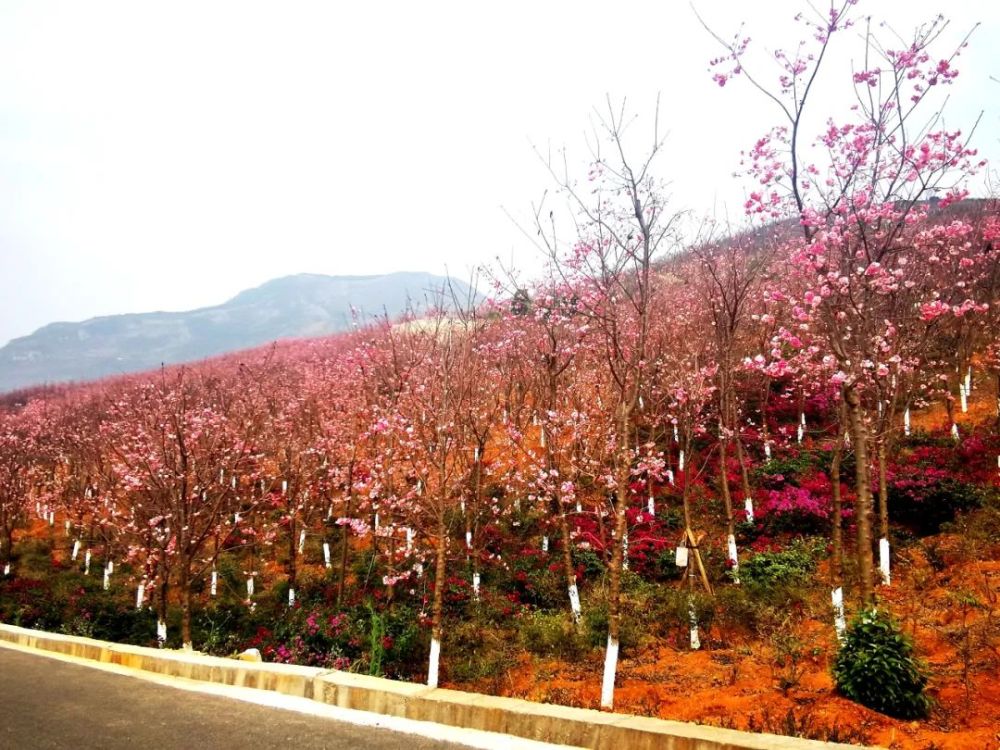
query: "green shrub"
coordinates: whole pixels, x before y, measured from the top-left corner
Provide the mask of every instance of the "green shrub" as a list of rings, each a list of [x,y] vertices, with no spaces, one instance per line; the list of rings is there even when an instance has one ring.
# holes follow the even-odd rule
[[[833,672],[838,690],[848,698],[887,715],[903,719],[925,718],[930,707],[930,699],[924,694],[927,678],[924,665],[914,657],[912,644],[888,614],[873,610],[860,613],[851,624],[834,663]]]
[[[948,477],[936,481],[936,477],[925,474],[916,478],[908,478],[899,480],[889,485],[889,510],[891,519],[910,528],[918,535],[928,535],[937,533],[943,524],[953,521],[958,515],[983,505],[988,493],[981,487]]]
[[[516,662],[516,649],[517,639],[508,631],[490,627],[483,628],[480,623],[472,621],[461,621],[449,626],[446,631],[443,655],[443,665],[450,679],[460,682],[469,682],[479,680],[491,680],[495,686],[499,684],[499,680]]]
[[[910,435],[900,438],[900,446],[905,448],[924,447],[933,447],[950,449],[954,447],[955,443],[954,438],[948,433],[934,434],[921,429],[914,429]]]
[[[425,667],[426,654],[429,647],[429,630],[420,626],[420,618],[417,610],[407,605],[399,604],[379,611],[376,618],[367,608],[355,624],[367,638],[369,645],[369,658],[376,655],[374,651],[379,650],[379,672],[386,677],[395,678],[408,678]],[[381,631],[380,644],[377,648],[372,643],[372,634],[376,627]],[[368,670],[372,671],[372,664],[368,664]]]
[[[38,579],[44,579],[51,575],[53,568],[52,554],[53,550],[53,543],[47,538],[27,538],[16,543],[13,549],[13,556],[15,560],[15,570],[18,577]],[[95,569],[99,567],[95,559],[93,566]],[[79,566],[82,570],[82,561]]]
[[[747,586],[721,586],[716,592],[716,618],[720,627],[725,630],[749,633],[769,633],[779,620],[777,608],[767,600],[757,596]]]
[[[656,556],[653,566],[654,578],[659,581],[675,581],[681,579],[685,573],[685,568],[675,565],[676,551],[674,547],[665,547]]]
[[[789,548],[780,551],[759,553],[741,562],[738,573],[741,582],[753,589],[771,589],[799,585],[805,582],[815,571],[819,549],[818,544],[797,540]]]
[[[544,656],[553,656],[570,659],[580,656],[587,650],[587,639],[578,630],[568,612],[558,612],[550,613],[537,611],[526,615],[519,621],[519,639],[524,648],[535,655]],[[604,636],[606,640],[607,632],[605,628]]]
[[[573,563],[576,568],[582,568],[583,580],[592,581],[599,579],[606,573],[606,566],[602,558],[592,549],[581,549],[575,548],[572,552]]]
[[[766,481],[770,477],[781,475],[785,480],[795,484],[797,478],[805,475],[816,469],[820,457],[813,453],[803,451],[793,455],[789,455],[771,459],[755,469],[754,474],[758,479]]]

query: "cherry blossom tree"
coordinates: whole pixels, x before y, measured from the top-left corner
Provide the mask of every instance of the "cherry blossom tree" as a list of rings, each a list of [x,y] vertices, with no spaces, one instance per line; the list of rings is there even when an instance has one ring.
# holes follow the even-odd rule
[[[928,93],[951,82],[958,74],[954,64],[965,40],[944,57],[931,55],[945,28],[940,18],[922,27],[900,48],[881,41],[868,25],[862,33],[862,57],[853,76],[857,106],[844,122],[829,120],[811,149],[807,143],[804,115],[812,111],[816,83],[832,41],[854,25],[853,0],[831,4],[827,13],[801,14],[811,39],[791,51],[774,54],[782,70],[774,90],[758,79],[749,54],[750,40],[740,35],[722,43],[726,53],[712,62],[715,81],[721,85],[740,75],[778,107],[782,122],[754,143],[746,158],[746,173],[756,183],[745,204],[748,214],[775,220],[792,214],[801,224],[802,236],[788,251],[807,288],[791,310],[797,331],[816,332],[835,361],[856,459],[857,539],[861,600],[869,604],[873,599],[870,458],[871,419],[876,409],[875,383],[893,374],[884,352],[899,333],[892,311],[909,310],[900,298],[909,287],[911,269],[920,266],[907,243],[908,229],[926,220],[927,206],[921,201],[935,190],[945,191],[945,205],[964,196],[960,181],[980,165],[962,132],[940,129],[936,118],[917,119],[933,102]],[[936,292],[947,294],[954,281],[940,276]],[[930,295],[922,304],[935,304]]]

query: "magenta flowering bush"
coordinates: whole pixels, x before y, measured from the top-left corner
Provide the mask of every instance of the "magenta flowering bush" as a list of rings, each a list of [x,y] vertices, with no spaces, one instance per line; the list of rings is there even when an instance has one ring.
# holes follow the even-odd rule
[[[767,490],[758,504],[758,515],[763,529],[772,533],[782,531],[808,533],[817,533],[827,528],[831,514],[831,504],[829,494],[817,492],[817,486],[797,486],[788,484],[778,489]]]
[[[910,463],[894,466],[887,473],[889,512],[892,519],[907,526],[917,533],[926,534],[936,533],[942,524],[954,519],[958,513],[969,510],[981,504],[984,489],[977,485],[968,483],[960,474],[938,467]]]

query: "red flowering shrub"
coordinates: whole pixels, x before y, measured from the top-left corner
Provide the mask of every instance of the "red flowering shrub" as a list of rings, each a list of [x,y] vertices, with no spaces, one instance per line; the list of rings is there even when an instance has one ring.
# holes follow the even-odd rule
[[[765,491],[757,506],[757,516],[763,531],[772,533],[781,532],[820,533],[829,526],[831,514],[830,484],[825,475],[817,474],[802,480],[800,486],[787,484],[779,488]]]

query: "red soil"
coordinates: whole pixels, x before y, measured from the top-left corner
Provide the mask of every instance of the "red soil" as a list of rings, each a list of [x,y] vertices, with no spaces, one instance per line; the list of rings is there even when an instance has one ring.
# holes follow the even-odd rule
[[[782,733],[793,731],[818,738],[848,740],[902,750],[997,750],[1000,746],[1000,657],[994,621],[993,637],[976,641],[988,612],[1000,617],[996,599],[1000,596],[1000,539],[989,560],[949,565],[937,574],[919,552],[910,551],[900,557],[893,586],[880,588],[879,597],[915,639],[919,655],[928,663],[933,674],[928,691],[937,704],[926,721],[898,721],[836,695],[829,667],[836,648],[830,624],[807,619],[796,634],[804,645],[797,684],[783,691],[779,681],[788,673],[775,663],[773,648],[765,642],[714,630],[701,635],[708,647],[694,653],[657,644],[622,654],[615,696],[615,711],[758,731]],[[523,657],[498,687],[501,695],[598,709],[602,663],[593,659],[584,665]],[[986,609],[968,608],[963,628],[963,613],[954,594],[958,591],[972,592],[980,602],[993,602]],[[967,631],[972,639],[967,685],[963,675],[962,644]],[[959,540],[942,535],[935,540],[947,561]],[[485,685],[466,685],[457,687],[486,689]]]

